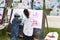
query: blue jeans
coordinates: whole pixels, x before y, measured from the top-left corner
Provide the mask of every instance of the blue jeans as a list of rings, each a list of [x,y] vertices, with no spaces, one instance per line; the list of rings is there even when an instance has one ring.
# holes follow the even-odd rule
[[[11,40],[19,40],[19,29],[17,27],[16,29],[12,29],[11,32]]]

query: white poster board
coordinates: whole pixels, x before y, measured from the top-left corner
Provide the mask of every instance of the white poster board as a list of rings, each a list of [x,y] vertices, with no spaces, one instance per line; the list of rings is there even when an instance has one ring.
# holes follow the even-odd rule
[[[0,8],[0,18],[2,21],[3,16],[4,8]],[[2,28],[3,30],[5,26],[2,24],[0,24],[0,31]]]
[[[5,7],[5,0],[0,0],[0,7]]]
[[[28,8],[26,9],[31,9],[31,0],[22,0],[22,3],[18,3],[21,1],[19,0],[13,0],[14,8],[18,9],[17,8],[21,9]]]
[[[60,16],[60,3],[56,4],[50,13],[50,16]]]
[[[34,10],[35,9],[40,9],[38,10],[43,9],[43,0],[34,0],[33,5]]]
[[[13,0],[13,2],[19,2],[21,0]]]
[[[46,9],[51,9],[58,3],[57,0],[45,0],[45,3]]]
[[[0,30],[4,29],[5,28],[4,24],[0,24]]]
[[[11,8],[7,8],[8,12],[7,13],[8,19],[10,19],[10,17],[12,9]]]
[[[11,8],[7,8],[8,11],[7,14],[9,17],[11,15],[11,11],[12,9]]]
[[[34,16],[33,21],[33,27],[36,28],[40,28],[41,30],[42,26],[42,22],[43,14],[43,10],[32,10],[34,11],[33,14],[33,18]]]
[[[42,26],[42,20],[43,14],[43,10],[34,10],[28,9],[31,19],[32,17],[33,19],[32,27],[36,28],[40,28],[41,30]],[[14,9],[12,15],[11,22],[10,20],[11,24],[14,17],[14,14],[17,13],[19,13],[20,16],[23,16],[24,19],[25,17],[23,13],[23,10],[25,9]]]
[[[0,19],[2,19],[3,15],[4,8],[0,8]]]
[[[58,34],[57,32],[49,32],[45,38],[44,40],[58,40],[59,35]]]
[[[33,0],[22,0],[23,5],[25,5],[25,8],[30,9],[31,9],[31,1]]]

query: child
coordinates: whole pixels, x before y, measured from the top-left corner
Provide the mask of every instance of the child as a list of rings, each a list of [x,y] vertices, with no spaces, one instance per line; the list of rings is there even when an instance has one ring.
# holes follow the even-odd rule
[[[23,32],[24,36],[23,34],[24,39],[22,40],[34,40],[33,33],[32,21],[33,20],[29,17],[29,13],[27,9],[24,9],[24,14],[26,18],[21,22],[24,23]]]
[[[12,21],[11,32],[11,40],[18,40],[19,38],[19,26],[22,20],[20,18],[19,20],[20,16],[17,12],[14,16],[14,19]]]

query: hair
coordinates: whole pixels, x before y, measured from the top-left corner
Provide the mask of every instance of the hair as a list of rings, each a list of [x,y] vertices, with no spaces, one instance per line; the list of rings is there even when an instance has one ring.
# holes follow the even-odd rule
[[[23,11],[25,16],[28,18],[29,18],[29,11],[27,9],[23,9],[25,10]]]
[[[18,15],[19,16],[16,15],[13,16],[16,18],[21,17]]]

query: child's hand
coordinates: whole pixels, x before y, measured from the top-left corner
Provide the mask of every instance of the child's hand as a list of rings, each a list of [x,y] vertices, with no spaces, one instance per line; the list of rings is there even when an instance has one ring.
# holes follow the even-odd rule
[[[23,19],[23,16],[21,16],[17,19]]]
[[[20,17],[17,19],[22,19]]]

